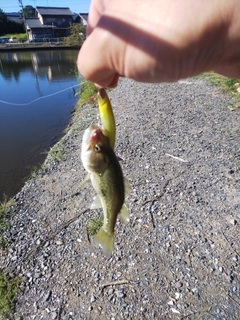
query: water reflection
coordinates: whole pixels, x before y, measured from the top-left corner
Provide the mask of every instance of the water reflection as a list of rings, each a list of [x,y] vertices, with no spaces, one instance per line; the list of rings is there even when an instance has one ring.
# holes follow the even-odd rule
[[[72,79],[72,72],[74,68],[73,62],[73,58],[76,62],[76,50],[59,50],[53,51],[19,52],[6,52],[0,54],[0,73],[4,79],[9,80],[13,79],[18,80],[21,72],[28,71],[32,73],[36,74],[40,77],[46,77],[50,81],[66,79]]]
[[[23,184],[23,180],[30,174],[32,167],[43,161],[46,156],[43,152],[47,150],[57,142],[61,136],[71,117],[71,111],[74,107],[76,102],[76,98],[74,94],[77,89],[75,87],[78,83],[74,69],[75,69],[78,50],[50,50],[48,51],[20,52],[10,52],[0,53],[0,148],[1,152],[0,161],[0,201],[2,201],[4,192],[7,196],[12,196],[19,191]]]

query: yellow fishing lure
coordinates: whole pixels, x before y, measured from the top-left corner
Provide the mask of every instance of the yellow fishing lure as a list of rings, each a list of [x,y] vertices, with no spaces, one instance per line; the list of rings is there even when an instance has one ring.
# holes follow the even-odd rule
[[[102,123],[103,129],[103,134],[109,138],[110,144],[112,148],[113,149],[114,149],[116,136],[116,127],[115,120],[111,104],[109,98],[105,89],[101,88],[98,92],[98,101],[100,117]]]

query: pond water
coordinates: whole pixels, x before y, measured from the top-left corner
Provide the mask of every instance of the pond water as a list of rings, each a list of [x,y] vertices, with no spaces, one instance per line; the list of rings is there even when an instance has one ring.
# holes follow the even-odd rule
[[[37,166],[43,162],[46,156],[44,152],[50,149],[61,137],[70,120],[72,111],[77,101],[75,94],[78,90],[78,82],[76,74],[76,62],[78,50],[64,49],[66,50],[52,50],[28,52],[0,52],[0,203],[3,199],[4,193],[7,198],[14,196],[21,188],[35,166]]]

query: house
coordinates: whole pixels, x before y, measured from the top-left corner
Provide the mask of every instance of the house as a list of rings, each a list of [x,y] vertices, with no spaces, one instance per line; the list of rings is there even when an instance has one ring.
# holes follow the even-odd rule
[[[17,23],[21,23],[22,21],[22,16],[17,12],[8,12],[10,13],[5,13],[5,16],[7,16],[8,20],[13,21]]]
[[[28,40],[34,40],[46,38],[46,39],[64,37],[69,35],[69,27],[73,22],[73,13],[69,8],[65,7],[41,7],[37,6],[36,9],[37,18],[29,18],[25,19],[25,23],[28,36]]]
[[[88,17],[88,13],[81,13],[77,14],[75,13],[74,12],[73,19],[75,23],[80,23],[84,26],[87,26]]]

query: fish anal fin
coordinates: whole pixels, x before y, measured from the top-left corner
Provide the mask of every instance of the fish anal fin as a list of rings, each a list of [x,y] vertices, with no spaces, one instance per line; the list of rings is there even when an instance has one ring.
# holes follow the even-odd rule
[[[98,194],[94,199],[90,207],[90,209],[97,209],[102,208],[102,205],[101,200]]]
[[[114,244],[114,232],[110,233],[106,231],[105,231],[103,227],[101,227],[98,233],[94,238],[93,243],[95,246],[100,245],[102,248],[107,258],[110,258],[111,254],[113,250]]]
[[[119,214],[122,220],[125,224],[129,222],[130,218],[129,211],[125,203],[124,203],[122,208]]]

